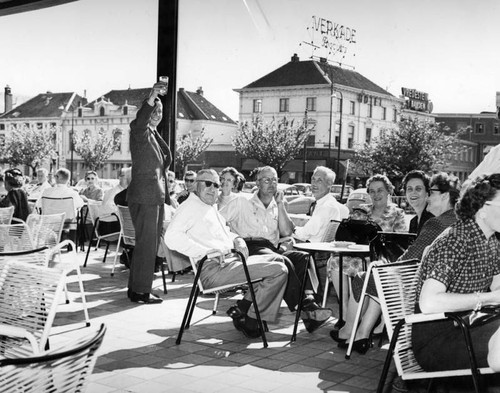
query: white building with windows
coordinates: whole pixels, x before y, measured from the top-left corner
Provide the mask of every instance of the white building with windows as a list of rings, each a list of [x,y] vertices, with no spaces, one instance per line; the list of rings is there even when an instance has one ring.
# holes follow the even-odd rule
[[[239,122],[251,121],[255,116],[260,116],[266,121],[283,116],[303,120],[306,110],[308,121],[312,121],[316,124],[312,135],[307,142],[307,172],[309,176],[317,165],[325,165],[337,170],[337,159],[340,153],[340,166],[341,178],[345,169],[345,162],[353,156],[355,144],[370,143],[372,139],[378,136],[383,128],[394,128],[399,120],[404,99],[394,96],[357,72],[328,64],[324,59],[317,61],[313,60],[301,61],[295,53],[290,62],[242,88],[234,90],[239,93]],[[302,181],[303,158],[289,163],[285,168],[288,178],[297,181]],[[256,164],[253,160],[243,160],[242,167],[248,171]]]

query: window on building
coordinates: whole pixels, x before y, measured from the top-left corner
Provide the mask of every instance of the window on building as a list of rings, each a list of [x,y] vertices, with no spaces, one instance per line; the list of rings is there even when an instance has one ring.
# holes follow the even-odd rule
[[[16,123],[12,123],[11,126],[11,130],[14,131],[17,129],[17,124]]]
[[[253,113],[262,113],[262,99],[254,99],[253,102]]]
[[[339,147],[340,143],[340,124],[337,123],[335,126],[335,139],[334,137],[335,143],[335,147]]]
[[[382,108],[382,120],[387,120],[387,108],[383,107]]]
[[[499,125],[500,124],[496,123],[494,125],[493,134],[496,135],[500,134]]]
[[[4,134],[0,134],[0,146],[4,146],[5,144],[5,136]]]
[[[307,97],[306,100],[306,105],[307,111],[316,111],[316,97]]]
[[[310,134],[307,139],[306,144],[308,146],[314,146],[315,144],[315,136],[314,134]]]
[[[366,144],[370,144],[371,142],[372,133],[372,129],[370,128],[366,128],[366,133],[365,140]]]
[[[373,107],[372,103],[368,103],[367,108],[367,116],[368,118],[372,118],[373,116]]]
[[[397,122],[397,110],[395,107],[393,110],[393,120],[391,121],[396,122]]]
[[[348,128],[348,148],[351,149],[353,148],[354,142],[354,127],[353,125],[349,125]]]
[[[289,98],[281,98],[279,102],[279,111],[282,112],[289,112]]]
[[[484,134],[484,124],[480,123],[476,123],[475,126],[475,133],[478,134]]]
[[[123,109],[123,113],[124,115],[128,115],[128,106],[124,106]]]
[[[355,101],[350,101],[349,104],[349,114],[351,115],[355,115]]]
[[[3,130],[1,131],[5,130],[5,124],[0,124],[0,130]]]
[[[82,117],[83,115],[83,110],[82,108],[78,108],[77,113],[77,117]]]
[[[105,109],[102,105],[99,110],[99,116],[105,116]]]
[[[121,129],[115,129],[112,134],[113,138],[114,145],[115,147],[115,151],[121,152],[122,146],[122,135],[123,133]]]
[[[57,126],[58,125],[54,122],[51,122],[50,124],[50,128],[56,128]]]
[[[341,105],[342,107],[342,102],[341,98],[337,98],[337,112],[340,112],[342,110]]]
[[[42,130],[43,128],[43,123],[36,123],[36,129],[38,130]]]
[[[467,161],[470,162],[472,162],[473,156],[473,150],[472,148],[468,148],[468,157]]]

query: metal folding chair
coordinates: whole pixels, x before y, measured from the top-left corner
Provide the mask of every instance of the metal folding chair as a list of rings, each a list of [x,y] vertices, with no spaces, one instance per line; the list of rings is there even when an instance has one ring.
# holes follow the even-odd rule
[[[15,210],[14,206],[10,206],[8,207],[4,207],[0,208],[0,224],[10,224],[13,217],[14,211]]]
[[[244,286],[248,286],[251,296],[254,309],[259,327],[261,329],[263,346],[267,348],[268,346],[267,340],[265,335],[266,327],[261,318],[257,303],[255,300],[255,295],[253,283],[263,280],[260,278],[252,280],[250,276],[244,255],[240,252],[234,249],[230,252],[238,256],[242,262],[246,278],[246,282],[230,283],[226,285],[210,288],[204,288],[201,282],[200,278],[204,263],[208,259],[222,256],[218,253],[207,255],[199,261],[190,258],[195,276],[190,296],[186,308],[183,319],[177,339],[175,344],[180,345],[184,330],[189,329],[197,298],[200,293],[205,294],[215,294],[215,299],[212,314],[215,315],[217,310],[219,294],[237,288]]]
[[[97,359],[97,352],[102,343],[107,328],[102,324],[98,332],[89,337],[84,337],[73,341],[60,349],[45,352],[35,356],[25,356],[6,359],[0,359],[0,390],[4,393],[33,392],[52,392],[65,393],[84,392]]]

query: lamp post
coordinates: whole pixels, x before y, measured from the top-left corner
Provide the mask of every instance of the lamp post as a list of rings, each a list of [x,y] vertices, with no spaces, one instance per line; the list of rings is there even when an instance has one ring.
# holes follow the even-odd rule
[[[340,158],[341,146],[342,128],[343,106],[343,95],[342,91],[338,90],[333,91],[333,83],[332,85],[332,97],[338,95],[336,94],[340,94],[340,107],[339,116],[340,114],[339,123],[339,139],[337,149],[337,174],[340,175]],[[340,199],[342,200],[343,196],[345,181],[346,175],[342,180],[342,186]]]
[[[307,166],[307,136],[304,141],[303,156],[303,167],[302,180],[305,184],[306,180]],[[308,112],[306,107],[305,113],[304,126],[306,131],[307,131],[308,125]]]

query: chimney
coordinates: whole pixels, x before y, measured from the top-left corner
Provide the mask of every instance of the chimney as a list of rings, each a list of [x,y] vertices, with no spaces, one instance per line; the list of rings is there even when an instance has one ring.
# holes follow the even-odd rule
[[[11,88],[7,85],[5,88],[4,94],[5,104],[4,113],[6,113],[12,110],[13,106],[13,96],[12,98]]]
[[[300,60],[297,54],[295,52],[294,54],[291,58],[291,62],[299,62]]]
[[[326,64],[327,63],[327,59],[323,57],[320,57],[320,63],[325,63]]]
[[[203,96],[203,92],[204,94],[202,87],[200,86],[196,91],[197,94]]]

